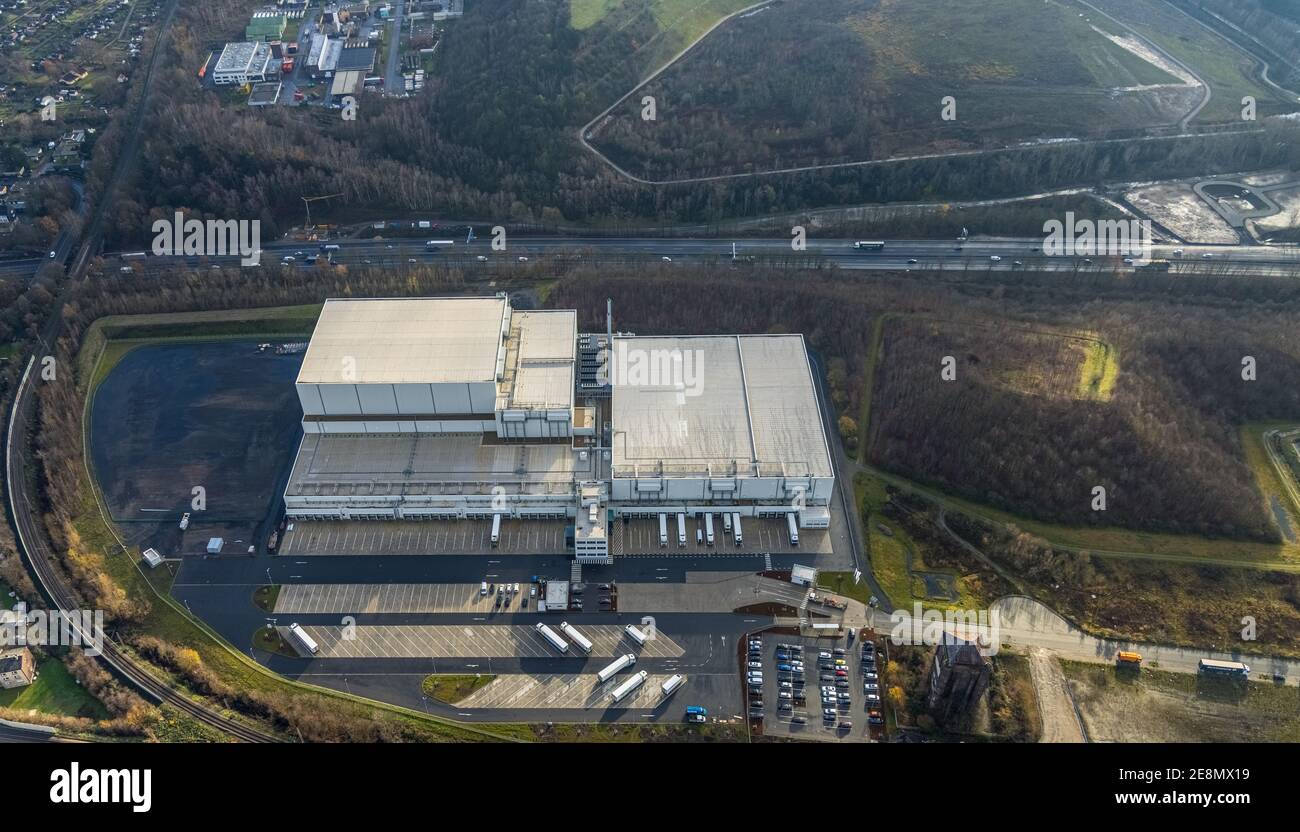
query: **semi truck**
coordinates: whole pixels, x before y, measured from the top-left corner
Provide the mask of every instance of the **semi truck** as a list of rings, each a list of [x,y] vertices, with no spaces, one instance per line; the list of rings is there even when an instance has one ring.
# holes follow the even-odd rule
[[[733,513],[732,522],[734,530],[735,544],[737,546],[743,546],[743,536],[741,522],[741,517],[739,513]]]
[[[607,682],[619,672],[635,664],[636,659],[634,654],[626,654],[617,658],[603,669],[598,672],[598,678],[601,683]]]
[[[450,247],[454,245],[454,240],[428,240],[425,244],[426,251],[437,251],[445,247]]]
[[[715,539],[713,523],[713,518],[711,513],[705,513],[705,534],[707,545],[711,547],[714,545]]]
[[[566,635],[585,653],[590,654],[593,648],[592,643],[575,628],[566,622],[561,622],[560,627],[561,631]]]
[[[666,547],[668,538],[667,535],[667,523],[666,514],[660,513],[659,516],[659,542],[661,547]]]
[[[663,696],[669,696],[682,686],[686,682],[686,677],[680,674],[675,674],[661,684],[661,689]]]
[[[679,547],[684,547],[687,541],[686,532],[685,514],[679,512],[677,515],[677,526]]]
[[[787,514],[789,539],[792,546],[797,546],[799,542],[798,526],[793,512]]]
[[[289,628],[290,636],[296,647],[308,654],[314,655],[319,653],[319,646],[303,629],[298,623],[292,623]]]
[[[1116,656],[1117,665],[1121,667],[1136,667],[1140,665],[1142,660],[1142,656],[1136,652],[1130,651],[1119,651]]]
[[[500,540],[501,518],[501,514],[494,514],[493,519],[491,533],[491,546],[494,548],[498,546]]]
[[[639,688],[644,682],[648,675],[647,671],[641,671],[631,676],[618,686],[611,694],[615,703],[620,702],[630,694]]]
[[[625,627],[625,631],[632,640],[638,644],[638,646],[644,646],[647,640],[647,636],[634,626],[629,624]]]
[[[548,626],[540,622],[535,625],[535,630],[555,648],[562,653],[568,652],[568,643],[566,642]]]

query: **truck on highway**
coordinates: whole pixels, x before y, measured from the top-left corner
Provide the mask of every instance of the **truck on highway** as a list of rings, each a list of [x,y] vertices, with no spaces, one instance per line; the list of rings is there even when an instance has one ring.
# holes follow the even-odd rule
[[[336,252],[341,250],[340,245],[336,244],[321,244],[318,249],[322,252]]]
[[[799,541],[798,526],[795,518],[795,514],[792,512],[787,514],[788,529],[789,539],[792,546],[797,546]]]
[[[679,547],[683,547],[687,544],[685,514],[680,512],[677,515],[677,526]]]
[[[603,669],[599,671],[597,675],[600,683],[604,683],[626,668],[635,664],[636,658],[634,654],[626,654],[617,658]]]
[[[631,676],[618,686],[612,693],[613,700],[617,703],[621,701],[640,687],[648,677],[647,671],[640,671]]]
[[[713,517],[711,513],[705,513],[705,537],[708,546],[713,546],[715,542],[715,537],[713,523]]]
[[[592,643],[575,628],[566,622],[560,623],[560,630],[566,635],[585,653],[590,654],[593,648]]]
[[[876,251],[883,250],[886,244],[882,241],[858,241],[853,243],[853,248],[856,250],[871,250]]]
[[[535,625],[535,630],[544,638],[556,649],[563,654],[568,651],[568,643],[566,642],[548,626],[540,622]]]
[[[644,633],[634,626],[629,624],[625,627],[625,631],[630,638],[640,646],[644,646],[647,640],[646,636]]]
[[[1200,659],[1198,667],[1199,673],[1206,675],[1221,676],[1244,679],[1248,678],[1250,670],[1249,666],[1243,663],[1208,659]]]
[[[657,516],[659,517],[659,542],[661,547],[666,547],[668,538],[667,535],[667,525],[666,514],[661,513]]]
[[[454,240],[430,240],[426,241],[425,246],[426,251],[437,251],[445,247],[450,247],[454,245]]]
[[[319,654],[319,646],[303,629],[298,623],[292,623],[289,628],[289,634],[296,647],[301,652],[311,655]]]
[[[665,697],[670,695],[680,688],[686,682],[686,677],[680,674],[675,674],[661,684],[661,689],[662,693]]]

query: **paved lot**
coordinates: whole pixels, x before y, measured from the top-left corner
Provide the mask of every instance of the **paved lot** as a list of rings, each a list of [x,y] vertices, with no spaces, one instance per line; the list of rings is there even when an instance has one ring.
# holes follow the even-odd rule
[[[686,583],[620,583],[619,588],[619,609],[623,612],[708,612],[731,611],[744,606],[769,603],[779,603],[798,608],[806,596],[807,588],[786,582],[751,574],[691,572],[686,575]]]
[[[290,584],[282,587],[275,608],[275,614],[335,613],[340,614],[379,613],[436,613],[485,612],[493,610],[494,596],[481,596],[478,584]],[[528,591],[521,586],[521,595]]]
[[[667,673],[651,673],[639,689],[615,705],[611,697],[612,691],[639,669],[634,665],[602,685],[594,672],[577,675],[517,675],[501,676],[456,705],[457,708],[591,709],[595,708],[648,709],[656,707],[665,700],[660,686],[673,674]]]
[[[697,544],[696,529],[704,529],[703,518],[687,518],[687,543],[684,547],[677,545],[676,519],[670,516],[668,547],[661,546],[659,540],[659,525],[657,520],[643,519],[615,520],[610,531],[611,553],[616,557],[621,555],[678,553],[696,555],[710,553],[727,554],[748,553],[803,554],[810,559],[833,554],[830,531],[825,529],[801,529],[799,545],[794,547],[789,543],[787,522],[782,520],[746,517],[742,522],[744,546],[736,546],[733,538],[725,533],[719,517],[715,515],[715,545]]]
[[[789,635],[764,635],[763,640],[763,732],[768,735],[787,736],[823,741],[868,741],[859,645],[846,639],[808,638]],[[852,697],[845,709],[834,703],[828,706],[836,711],[836,719],[829,724],[824,722],[822,714],[824,706],[820,689],[824,685],[834,686],[834,681],[823,681],[818,677],[826,671],[819,669],[819,651],[832,652],[836,647],[845,648],[848,673],[848,687],[843,689]],[[803,646],[804,674],[778,672],[775,654],[779,644]],[[789,681],[791,711],[779,711],[781,681]],[[804,684],[805,699],[801,701],[794,696],[801,680]],[[843,721],[852,721],[852,728],[848,730],[837,727]],[[800,725],[792,720],[797,715],[807,721]]]
[[[293,531],[287,532],[279,550],[281,556],[360,555],[501,554],[562,554],[566,552],[563,521],[516,520],[502,521],[500,542],[496,548],[491,545],[491,522],[486,520],[456,521],[295,521]]]
[[[319,646],[318,659],[343,658],[561,658],[559,654],[529,625],[359,625],[349,628],[338,625],[302,625],[304,629]],[[631,651],[635,646],[619,625],[574,625],[593,643],[592,658],[610,658]],[[684,654],[682,647],[662,632],[637,652],[643,658],[678,658]],[[572,646],[564,658],[580,658],[585,655]],[[560,621],[557,617],[549,626],[558,631]],[[287,627],[279,627],[283,635],[287,636]]]

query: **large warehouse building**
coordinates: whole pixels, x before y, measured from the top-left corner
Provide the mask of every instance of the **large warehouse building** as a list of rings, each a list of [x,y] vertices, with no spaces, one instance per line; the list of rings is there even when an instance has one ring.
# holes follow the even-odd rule
[[[351,520],[362,519],[568,518],[574,522],[573,544],[579,560],[602,563],[609,557],[608,522],[619,516],[694,515],[796,517],[800,527],[825,528],[834,480],[815,384],[803,340],[799,335],[656,337],[579,335],[574,310],[514,311],[504,294],[494,297],[334,300],[325,303],[297,380],[304,434],[285,491],[286,512],[291,519]],[[579,345],[601,342],[602,392],[594,392]]]

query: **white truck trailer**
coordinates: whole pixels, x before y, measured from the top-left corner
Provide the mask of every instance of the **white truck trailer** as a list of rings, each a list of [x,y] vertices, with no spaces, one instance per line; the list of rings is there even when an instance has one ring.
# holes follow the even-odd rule
[[[677,521],[678,539],[679,547],[684,547],[687,543],[685,514],[680,512],[676,516]]]
[[[640,671],[631,676],[618,686],[612,693],[613,700],[617,703],[621,701],[641,686],[648,677],[647,671]]]
[[[298,623],[292,623],[289,628],[289,632],[292,640],[300,651],[312,655],[319,653],[319,646],[303,629]]]
[[[713,522],[713,517],[711,513],[706,513],[704,517],[705,519],[705,534],[707,545],[711,547],[715,542],[715,538]]]
[[[743,536],[741,522],[741,516],[738,512],[732,514],[732,521],[736,546],[743,546]]]
[[[666,697],[673,693],[685,683],[686,677],[680,674],[675,674],[661,684],[661,688],[662,694]]]
[[[667,523],[666,514],[660,512],[659,517],[659,542],[661,547],[666,547],[668,542],[667,529]]]
[[[600,682],[605,683],[615,676],[620,671],[635,664],[636,658],[634,654],[626,654],[616,659],[597,674]]]
[[[500,540],[501,520],[501,514],[494,514],[493,517],[491,533],[491,546],[495,548],[498,546]]]
[[[625,631],[632,640],[638,644],[638,646],[644,646],[647,640],[646,636],[644,633],[634,626],[629,624],[625,627]]]
[[[566,622],[560,623],[560,630],[566,635],[585,653],[590,654],[593,648],[592,643],[575,628]]]
[[[798,525],[793,512],[787,514],[789,539],[792,546],[797,546],[799,542]]]
[[[556,649],[562,653],[568,652],[568,643],[565,641],[548,626],[540,622],[535,625],[535,630],[544,638]]]

